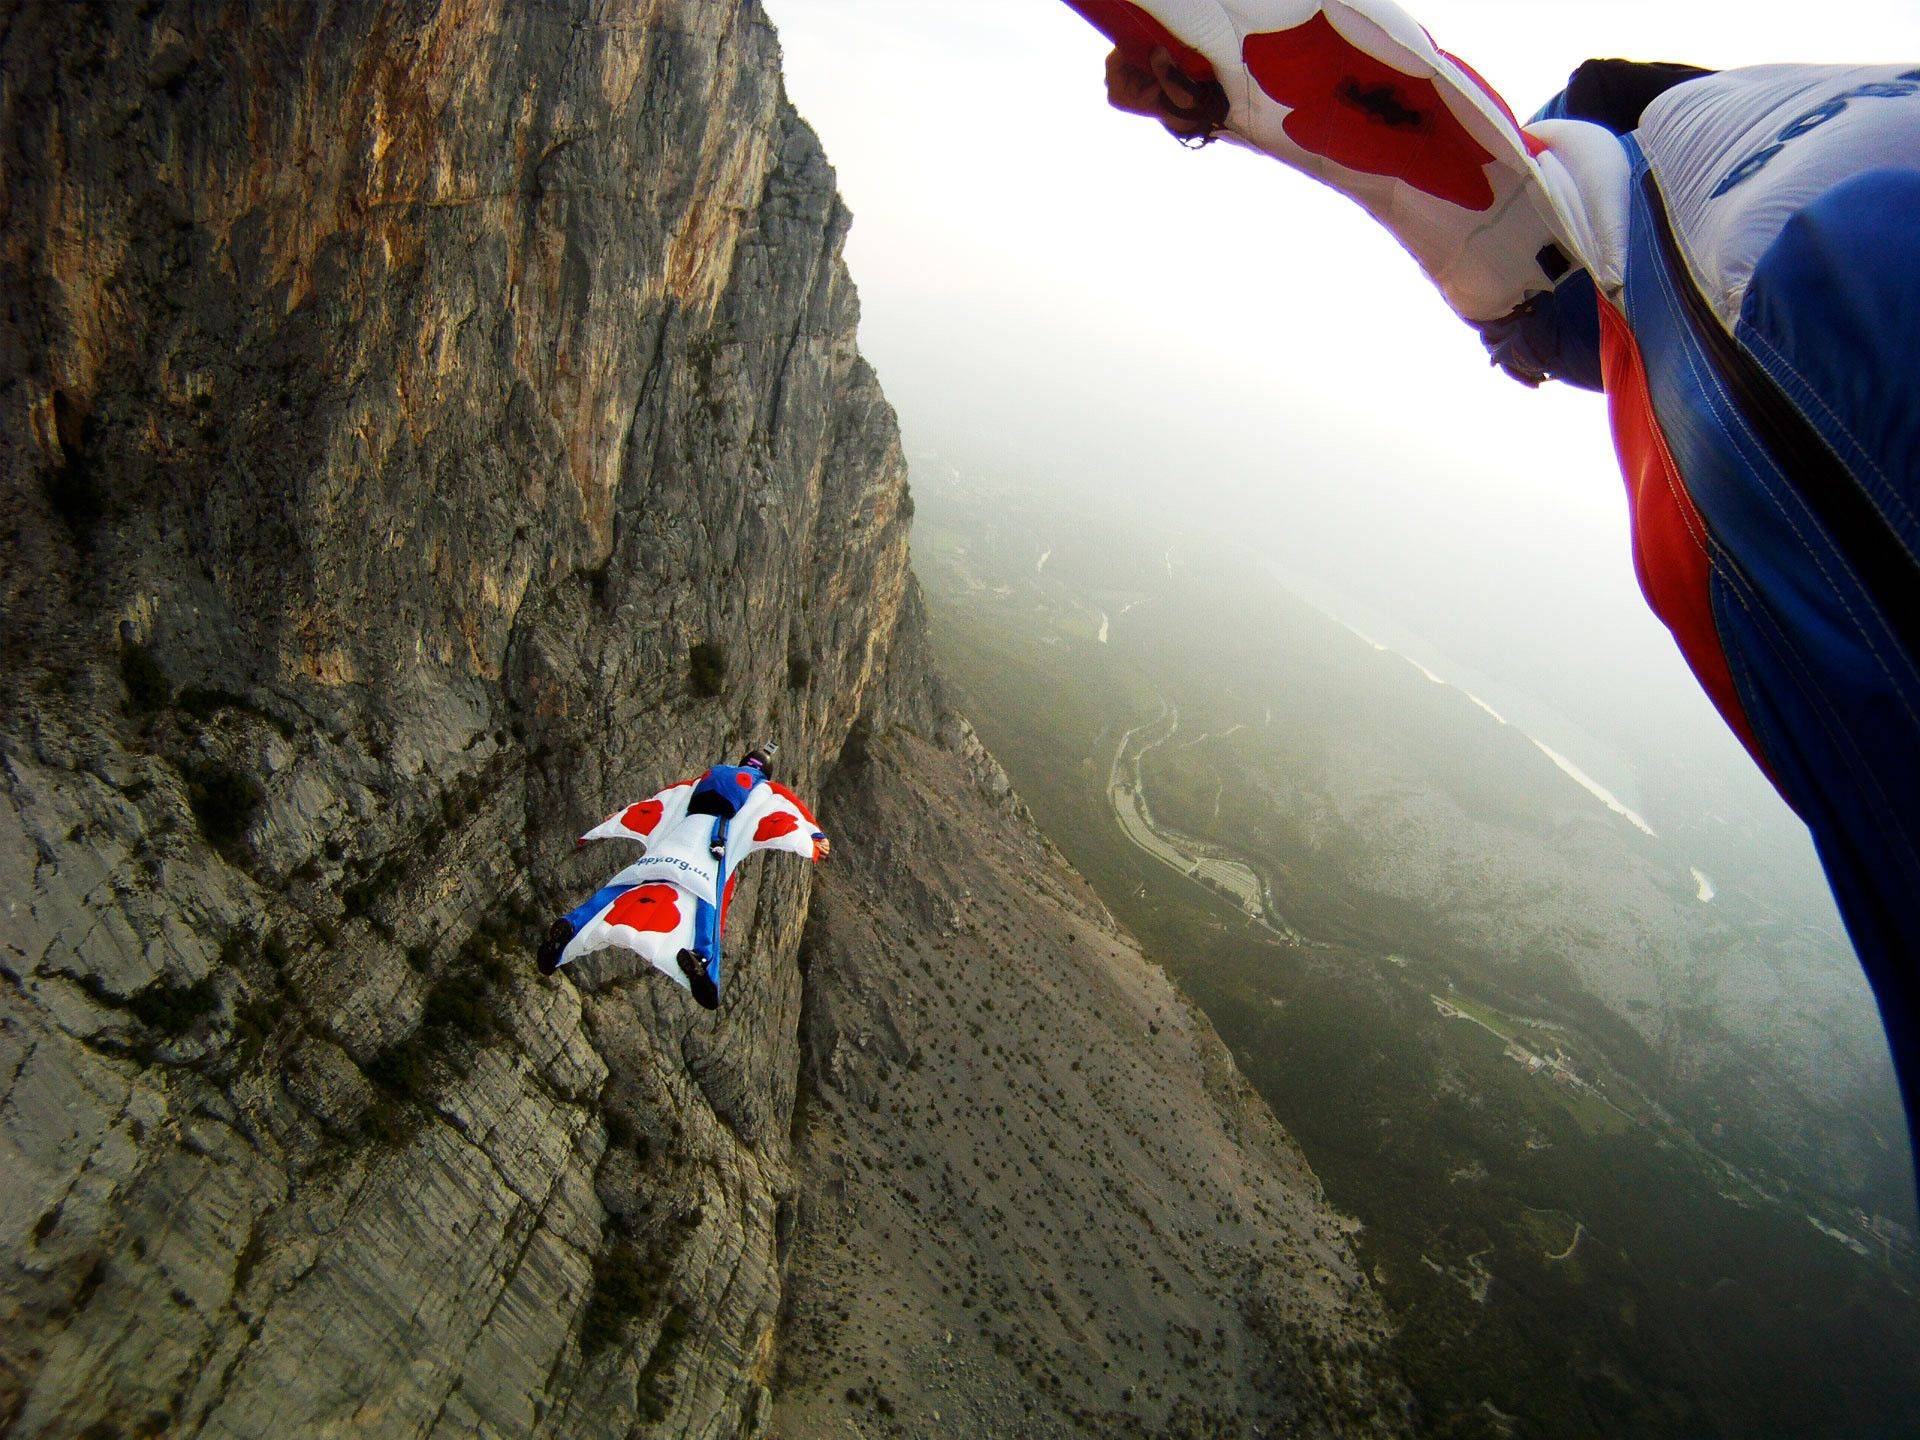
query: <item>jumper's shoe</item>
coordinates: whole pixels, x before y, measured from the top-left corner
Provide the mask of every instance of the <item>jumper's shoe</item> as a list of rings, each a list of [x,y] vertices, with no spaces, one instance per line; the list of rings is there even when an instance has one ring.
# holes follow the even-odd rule
[[[539,973],[549,977],[560,968],[562,953],[576,933],[572,924],[563,917],[553,922],[538,949],[536,962]]]
[[[719,1006],[719,993],[718,986],[709,973],[707,960],[690,949],[680,949],[677,958],[679,967],[687,979],[693,996],[697,1003],[707,1010],[717,1010]]]

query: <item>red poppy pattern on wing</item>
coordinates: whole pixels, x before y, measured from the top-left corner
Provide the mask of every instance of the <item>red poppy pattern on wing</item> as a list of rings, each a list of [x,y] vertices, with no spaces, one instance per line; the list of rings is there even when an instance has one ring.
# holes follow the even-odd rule
[[[1431,79],[1406,75],[1357,47],[1337,30],[1323,12],[1290,29],[1247,36],[1242,54],[1249,71],[1267,95],[1290,110],[1281,125],[1289,139],[1305,150],[1358,172],[1395,177],[1427,194],[1474,211],[1490,210],[1496,198],[1484,167],[1496,158],[1475,140],[1444,102]]]
[[[635,834],[645,836],[650,835],[661,819],[664,807],[658,799],[651,799],[628,806],[620,817],[620,822],[625,829]]]
[[[756,828],[753,837],[755,842],[769,841],[792,833],[799,828],[799,819],[790,812],[781,811],[772,813],[761,819]]]
[[[623,894],[610,906],[605,918],[607,924],[642,932],[671,933],[679,927],[682,918],[675,889],[672,885],[657,883],[639,886]]]

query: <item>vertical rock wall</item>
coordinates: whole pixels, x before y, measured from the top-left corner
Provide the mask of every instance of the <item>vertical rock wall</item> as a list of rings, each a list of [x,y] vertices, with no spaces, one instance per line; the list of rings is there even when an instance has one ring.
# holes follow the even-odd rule
[[[586,966],[581,987],[537,982],[525,957],[540,914],[612,861],[570,854],[582,822],[761,734],[779,738],[795,784],[811,789],[869,699],[907,594],[905,483],[892,416],[854,345],[856,301],[838,254],[848,221],[816,142],[782,98],[774,35],[753,4],[449,4],[11,6],[0,20],[4,75],[2,627],[0,869],[7,893],[0,1168],[5,1347],[0,1413],[19,1435],[73,1435],[96,1423],[182,1434],[625,1434],[638,1418],[690,1436],[742,1429],[770,1354],[800,991],[793,961],[809,883],[796,864],[759,866],[735,909],[739,982],[716,1024],[626,967]],[[689,651],[718,646],[722,693],[697,694]]]

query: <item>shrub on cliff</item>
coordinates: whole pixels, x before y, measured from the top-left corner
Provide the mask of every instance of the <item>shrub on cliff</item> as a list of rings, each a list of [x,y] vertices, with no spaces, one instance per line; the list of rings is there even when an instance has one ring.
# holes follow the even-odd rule
[[[496,991],[511,979],[489,936],[472,936],[452,965],[431,983],[424,998],[419,1023],[411,1033],[388,1045],[361,1067],[376,1093],[359,1121],[364,1138],[396,1145],[411,1137],[418,1120],[417,1106],[428,1103],[445,1076],[464,1076],[471,1061],[464,1045],[485,1045],[498,1039],[505,1031]]]

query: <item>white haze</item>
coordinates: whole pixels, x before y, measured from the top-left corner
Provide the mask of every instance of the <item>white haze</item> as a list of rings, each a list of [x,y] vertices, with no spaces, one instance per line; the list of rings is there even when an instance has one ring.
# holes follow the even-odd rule
[[[1268,550],[1311,596],[1493,686],[1496,703],[1532,703],[1567,720],[1550,738],[1660,823],[1662,808],[1734,814],[1813,865],[1802,833],[1728,736],[1638,594],[1629,557],[1626,512],[1600,397],[1553,386],[1531,393],[1490,370],[1481,348],[1392,239],[1349,202],[1266,159],[1223,145],[1187,154],[1155,126],[1104,106],[1101,38],[1056,0],[770,0],[796,105],[820,132],[856,218],[847,254],[863,298],[862,344],[900,413],[910,453],[933,451],[981,473],[1018,477],[1165,517],[1170,530],[1231,532]],[[1770,61],[1920,59],[1920,6],[1888,3],[1762,8],[1750,4],[1435,0],[1415,8],[1442,45],[1469,60],[1524,115],[1554,93],[1580,59],[1604,54],[1729,66]]]

